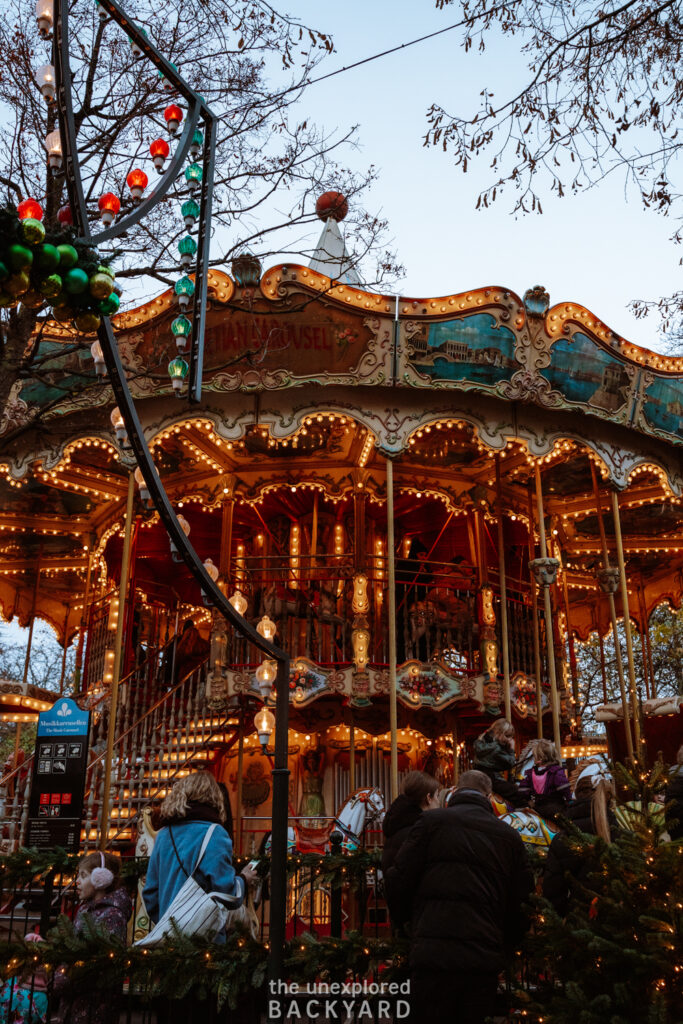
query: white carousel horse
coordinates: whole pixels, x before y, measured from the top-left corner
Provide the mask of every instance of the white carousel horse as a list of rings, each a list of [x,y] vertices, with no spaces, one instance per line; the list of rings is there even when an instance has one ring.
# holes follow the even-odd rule
[[[350,795],[343,805],[330,830],[338,830],[343,836],[341,847],[344,852],[353,852],[359,848],[361,837],[370,824],[380,824],[383,819],[385,808],[383,795],[378,788],[361,788]]]

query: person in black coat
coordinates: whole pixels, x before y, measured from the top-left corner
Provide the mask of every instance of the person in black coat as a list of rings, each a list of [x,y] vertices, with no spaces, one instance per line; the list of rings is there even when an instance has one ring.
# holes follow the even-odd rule
[[[668,783],[665,793],[665,819],[668,832],[672,841],[683,838],[683,744],[677,752],[677,764],[673,766],[669,773]]]
[[[386,894],[391,915],[399,923],[411,923],[411,1020],[433,1024],[457,1019],[458,1024],[479,1024],[497,1012],[497,978],[510,953],[521,941],[527,924],[523,906],[533,888],[533,878],[519,834],[495,815],[490,803],[491,783],[487,776],[474,770],[462,774],[449,807],[421,814],[386,875]]]
[[[411,771],[406,776],[402,785],[401,792],[391,805],[385,816],[382,827],[384,835],[384,842],[381,866],[384,875],[393,864],[403,843],[423,811],[438,807],[438,802],[435,797],[440,785],[434,777],[422,771]]]

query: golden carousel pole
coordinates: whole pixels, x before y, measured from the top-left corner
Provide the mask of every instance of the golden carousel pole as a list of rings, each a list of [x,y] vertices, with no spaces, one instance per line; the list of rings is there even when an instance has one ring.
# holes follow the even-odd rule
[[[107,848],[110,811],[110,790],[116,723],[119,684],[121,669],[123,632],[129,581],[129,575],[135,482],[134,473],[129,473],[119,592],[119,612],[117,620],[115,643],[115,653],[110,698],[109,715],[102,795],[102,806],[99,844],[101,851]]]
[[[389,666],[389,702],[391,745],[391,802],[398,796],[398,760],[397,737],[397,673],[395,568],[394,496],[393,462],[387,457],[386,464],[387,511],[387,577],[388,595],[387,608],[388,614]]]
[[[627,584],[620,518],[618,495],[617,491],[612,489],[612,509],[615,535],[617,559],[619,571],[624,627],[625,631],[632,710],[634,737],[637,756],[640,756],[641,746],[640,721],[639,722],[634,656],[629,604],[629,597]]]
[[[244,749],[244,718],[242,709],[240,709],[238,746],[237,765],[236,819],[235,826],[235,851],[239,857],[242,853],[243,801],[243,771]]]
[[[603,560],[603,569],[599,571],[598,576],[600,587],[607,596],[609,604],[616,663],[624,720],[624,727],[629,761],[634,762],[634,753],[627,699],[624,673],[618,634],[618,625],[614,595],[617,588],[617,571],[610,567],[608,551],[603,519],[601,501],[595,465],[591,460],[591,469],[593,488],[595,497]]]
[[[537,600],[537,586],[533,572],[530,571],[530,587],[533,630],[534,663],[537,709],[537,738],[543,738],[542,691],[539,626]],[[535,558],[534,518],[533,507],[533,496],[529,488],[528,497],[528,513],[529,525],[528,532],[529,562]]]
[[[499,578],[500,600],[502,657],[504,682],[503,681],[505,718],[511,722],[510,660],[509,656],[506,572],[503,521],[503,508],[500,463],[500,457],[496,453],[495,460],[497,503],[497,529],[499,564]]]
[[[648,657],[648,649],[647,638],[649,631],[649,625],[644,593],[642,578],[640,579],[638,589],[638,600],[640,615],[640,630],[641,650],[643,662],[643,668],[645,684],[646,700],[655,696],[654,689],[654,680],[651,674]]]
[[[349,729],[349,789],[350,793],[354,792],[356,787],[355,780],[355,727],[352,717],[351,719]]]
[[[551,575],[549,572],[544,579],[540,573],[543,586],[544,608],[547,656],[550,682],[551,706],[553,729],[553,737],[558,757],[561,757],[561,742],[559,704],[554,647],[553,638],[554,638],[550,589]],[[535,483],[539,533],[539,543],[541,554],[541,560],[548,563],[552,560],[557,570],[557,563],[555,559],[549,560],[548,555],[545,528],[541,478],[539,461],[535,459]]]
[[[36,573],[33,594],[26,653],[23,674],[23,686],[27,687],[28,674],[30,665],[36,608],[39,590],[43,545],[41,541],[39,553],[36,562]],[[22,724],[19,720],[16,724],[14,748],[14,767],[17,767],[22,730]]]
[[[90,537],[89,541],[87,566],[81,618],[78,636],[78,642],[75,663],[73,689],[75,695],[80,691],[81,676],[85,636],[87,625],[88,604],[90,599],[91,581],[93,562],[94,537]]]

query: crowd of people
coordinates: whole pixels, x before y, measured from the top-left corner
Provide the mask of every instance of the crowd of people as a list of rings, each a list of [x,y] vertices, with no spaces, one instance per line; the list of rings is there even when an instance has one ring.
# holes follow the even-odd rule
[[[572,785],[551,741],[542,738],[530,744],[534,762],[525,769],[521,781],[513,776],[517,764],[513,726],[501,718],[474,742],[474,767],[461,775],[454,791],[445,791],[447,805],[443,808],[437,781],[424,772],[410,771],[384,820],[385,843],[382,864],[392,926],[410,938],[411,1020],[417,1024],[452,1019],[454,1005],[458,1007],[458,1024],[481,1024],[501,1010],[497,1004],[497,978],[522,940],[528,925],[525,906],[536,885],[520,834],[497,815],[516,808],[530,808],[549,823],[553,832],[539,889],[562,916],[566,915],[576,884],[582,882],[589,867],[569,838],[578,831],[611,844],[617,830],[614,781],[606,763],[595,760],[577,768]],[[683,838],[683,749],[681,745],[663,795],[666,828],[671,840]]]
[[[560,914],[566,914],[575,885],[587,868],[569,837],[574,829],[612,843],[618,826],[614,811],[614,784],[606,763],[590,762],[576,771],[572,785],[550,740],[534,741],[532,762],[517,781],[512,770],[516,766],[514,732],[510,723],[500,718],[474,744],[474,768],[462,773],[453,790],[443,791],[436,779],[422,771],[410,771],[383,821],[382,871],[393,930],[410,940],[411,1020],[417,1023],[450,1020],[457,1005],[459,1024],[480,1024],[497,1013],[497,979],[528,928],[528,901],[536,884],[520,833],[499,817],[503,809],[528,807],[551,822],[553,832],[539,888]],[[232,842],[226,823],[226,795],[210,773],[201,770],[176,781],[160,807],[160,829],[150,859],[143,894],[154,937],[165,921],[187,910],[191,882],[198,881],[201,892],[223,897],[225,905],[211,931],[198,932],[223,943],[230,908],[235,912],[261,880],[252,865],[237,873],[232,862]],[[80,903],[75,919],[76,934],[87,934],[92,925],[101,929],[125,943],[133,904],[121,877],[121,862],[114,854],[94,852],[81,859],[76,882]],[[66,971],[56,970],[53,992],[61,1001],[61,1016],[74,1024],[114,1024],[118,1017],[117,993],[103,988],[84,992],[74,987]],[[668,778],[665,809],[667,829],[672,840],[683,838],[683,745]],[[9,993],[18,1011],[29,990],[32,1005],[25,1008],[32,1021],[44,1019],[47,998],[34,979],[28,988],[10,980],[0,996],[0,1010]],[[196,924],[199,907],[192,905],[190,911]],[[26,937],[40,942],[39,934]]]

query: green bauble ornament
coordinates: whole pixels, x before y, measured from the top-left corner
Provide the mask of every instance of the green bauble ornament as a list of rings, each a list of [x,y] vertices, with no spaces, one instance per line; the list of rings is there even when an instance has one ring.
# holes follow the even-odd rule
[[[77,295],[85,292],[88,287],[89,280],[86,272],[79,268],[75,268],[67,271],[63,278],[65,291],[71,294]]]
[[[29,249],[19,244],[15,243],[9,247],[9,262],[11,270],[17,272],[23,271],[31,267],[33,260],[33,252]]]
[[[93,333],[97,331],[101,323],[101,319],[98,314],[90,311],[86,311],[79,314],[74,320],[74,326],[83,333]]]
[[[57,247],[50,244],[45,244],[36,251],[35,257],[35,261],[38,267],[46,274],[51,274],[60,265],[60,255]]]
[[[119,296],[112,292],[109,296],[99,303],[98,308],[103,315],[110,316],[114,314],[118,311],[120,304]]]
[[[17,303],[17,299],[15,297],[4,291],[0,291],[0,308],[10,308],[14,307]]]
[[[90,293],[95,299],[102,300],[106,299],[113,292],[114,283],[109,274],[98,272],[91,276],[89,280],[89,289]]]
[[[30,286],[30,280],[27,272],[22,271],[12,275],[4,284],[5,291],[14,296],[18,296],[27,292]]]
[[[21,296],[22,305],[26,306],[27,308],[36,309],[43,305],[44,301],[44,297],[37,291],[33,289],[30,289]]]
[[[109,266],[103,265],[99,265],[97,269],[97,273],[102,273],[107,274],[113,281],[115,278],[115,274],[113,270]]]
[[[62,289],[62,278],[57,274],[52,274],[40,280],[39,289],[41,293],[45,298],[52,299],[56,298],[60,293]]]
[[[78,261],[78,252],[74,247],[68,244],[62,244],[57,247],[60,259],[60,265],[63,269],[67,270],[75,267]]]
[[[29,245],[37,245],[43,242],[45,237],[45,228],[41,222],[33,218],[27,218],[22,221],[21,229],[23,238]]]
[[[0,280],[4,280],[5,278],[9,276],[9,269],[4,261],[0,261]]]

